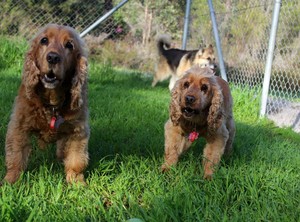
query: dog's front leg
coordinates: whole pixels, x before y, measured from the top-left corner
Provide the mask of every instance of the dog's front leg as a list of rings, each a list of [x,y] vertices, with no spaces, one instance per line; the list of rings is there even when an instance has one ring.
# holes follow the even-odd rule
[[[230,134],[224,125],[222,125],[218,131],[218,133],[212,137],[208,138],[207,139],[207,143],[204,149],[203,153],[204,159],[203,158],[204,175],[204,179],[208,179],[208,180],[212,179],[213,174],[215,170],[215,169],[219,163],[222,156],[224,152],[226,143]]]
[[[78,135],[70,135],[66,140],[58,142],[57,145],[57,152],[58,158],[63,158],[63,160],[65,167],[66,179],[68,183],[76,182],[80,182],[84,184],[85,184],[83,172],[86,167],[87,167],[89,158],[88,155],[88,136],[79,137]],[[60,147],[63,146],[65,147]]]
[[[6,175],[3,180],[11,183],[15,183],[18,179],[21,173],[26,169],[29,155],[31,150],[29,135],[28,130],[23,130],[18,121],[12,119],[9,124],[6,136],[5,155],[5,160],[7,171]]]
[[[165,125],[165,161],[161,168],[163,172],[169,170],[170,166],[175,165],[178,161],[178,159],[183,152],[185,151],[191,146],[191,142],[184,136],[181,127],[177,126],[174,126],[171,120],[168,120],[166,124]]]

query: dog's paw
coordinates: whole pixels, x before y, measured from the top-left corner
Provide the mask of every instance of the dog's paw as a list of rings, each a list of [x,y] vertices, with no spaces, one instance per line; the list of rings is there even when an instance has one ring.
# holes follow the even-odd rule
[[[169,171],[170,170],[170,166],[164,163],[161,167],[161,172],[164,173]]]
[[[68,173],[67,171],[66,180],[68,184],[73,184],[73,183],[82,185],[86,186],[87,185],[84,179],[84,175],[81,173],[77,173],[73,171],[69,171]]]
[[[19,170],[8,170],[2,182],[3,183],[14,184],[19,178],[21,174],[21,171]]]
[[[204,174],[203,179],[204,177],[204,179],[209,181],[213,179],[213,174]]]

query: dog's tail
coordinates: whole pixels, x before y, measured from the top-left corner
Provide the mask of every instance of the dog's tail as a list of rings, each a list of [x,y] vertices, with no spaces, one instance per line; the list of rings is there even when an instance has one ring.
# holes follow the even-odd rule
[[[160,35],[157,39],[157,46],[159,54],[162,55],[167,48],[168,50],[171,46],[171,37],[168,35]]]

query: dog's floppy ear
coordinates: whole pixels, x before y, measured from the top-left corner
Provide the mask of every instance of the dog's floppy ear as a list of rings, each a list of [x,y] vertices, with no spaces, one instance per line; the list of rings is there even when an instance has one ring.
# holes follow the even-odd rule
[[[35,87],[38,83],[39,81],[39,77],[40,71],[37,66],[36,63],[36,52],[38,45],[36,38],[35,40],[33,40],[31,44],[31,48],[29,50],[26,54],[25,59],[23,70],[22,81],[22,83],[25,87],[25,89],[26,97],[31,100],[35,93]]]
[[[79,54],[77,57],[77,61],[75,74],[72,80],[71,95],[71,102],[70,106],[71,110],[75,110],[81,107],[83,103],[83,93],[85,93],[85,91],[82,87],[86,87],[87,77],[88,70],[87,65],[88,67],[87,59],[86,57]]]
[[[208,126],[208,130],[209,134],[214,134],[221,125],[222,123],[223,115],[222,117],[223,112],[222,110],[223,100],[223,96],[222,92],[220,88],[215,82],[211,81],[212,91],[212,96],[211,105],[209,109],[209,113],[207,118]]]
[[[175,126],[179,124],[179,120],[182,114],[180,108],[179,104],[180,94],[180,87],[182,79],[178,81],[177,82],[171,92],[171,102],[169,107],[170,111],[170,116],[171,120]]]

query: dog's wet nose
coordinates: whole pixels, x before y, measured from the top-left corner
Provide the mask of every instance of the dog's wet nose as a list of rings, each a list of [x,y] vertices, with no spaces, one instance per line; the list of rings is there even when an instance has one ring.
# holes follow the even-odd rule
[[[191,104],[194,103],[195,99],[195,97],[190,95],[187,95],[185,98],[187,104]]]
[[[54,52],[50,52],[47,54],[47,58],[46,58],[49,64],[56,64],[60,62],[61,60],[60,56],[58,56],[60,55]]]

